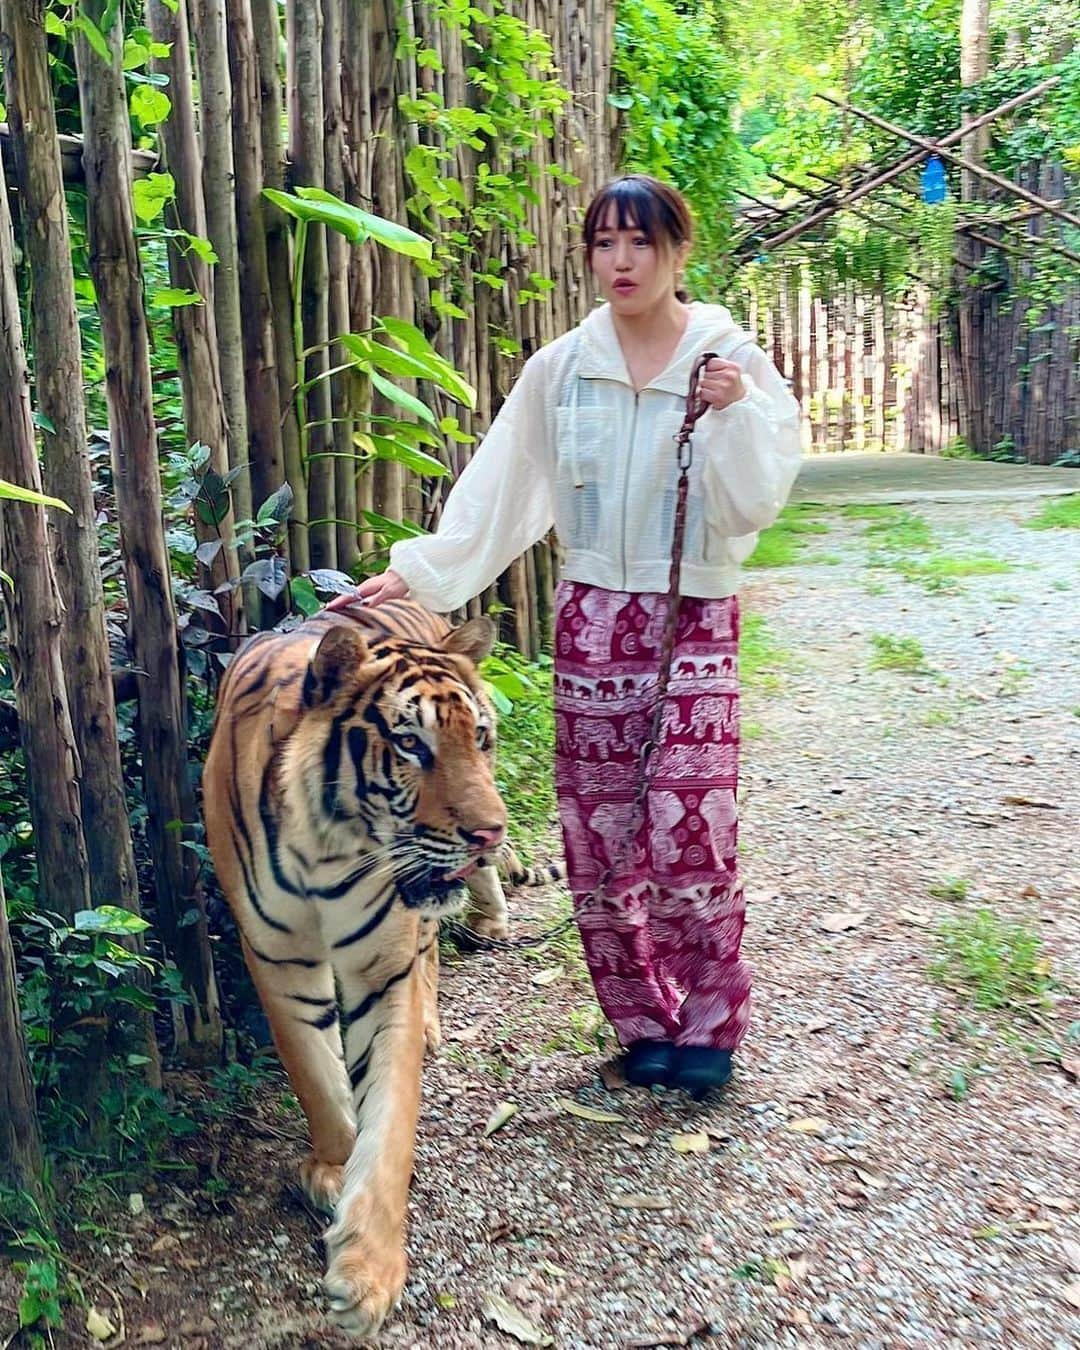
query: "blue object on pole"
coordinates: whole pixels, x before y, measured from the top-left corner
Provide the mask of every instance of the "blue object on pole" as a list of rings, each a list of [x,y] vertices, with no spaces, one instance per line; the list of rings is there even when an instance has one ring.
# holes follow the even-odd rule
[[[936,155],[931,155],[924,168],[921,179],[922,197],[924,202],[928,204],[940,204],[946,200],[947,192],[947,186],[945,168],[941,159]]]

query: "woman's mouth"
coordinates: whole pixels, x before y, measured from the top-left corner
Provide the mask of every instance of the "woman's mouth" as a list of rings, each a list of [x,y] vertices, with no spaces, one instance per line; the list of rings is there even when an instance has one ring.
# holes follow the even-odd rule
[[[613,290],[619,294],[628,294],[636,289],[636,284],[628,280],[620,280],[613,283]]]

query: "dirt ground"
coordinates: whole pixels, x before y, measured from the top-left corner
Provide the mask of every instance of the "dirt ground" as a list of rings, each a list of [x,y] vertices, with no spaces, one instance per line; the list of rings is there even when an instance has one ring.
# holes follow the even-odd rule
[[[754,1022],[731,1086],[713,1105],[620,1086],[573,937],[535,953],[453,956],[443,965],[443,1047],[427,1066],[409,1239],[411,1271],[402,1306],[381,1337],[385,1346],[488,1350],[528,1343],[591,1350],[654,1346],[1073,1347],[1080,1341],[1080,1004],[1080,856],[1076,847],[1080,781],[1080,531],[1025,529],[1039,502],[979,501],[917,504],[941,557],[990,556],[1010,570],[948,581],[892,566],[867,532],[873,520],[827,512],[791,566],[748,572],[744,608],[763,617],[775,648],[766,680],[744,700],[743,852],[750,913],[745,950],[757,974]],[[89,1299],[137,1346],[266,1348],[344,1346],[322,1317],[320,1220],[303,1206],[293,1183],[303,1130],[280,1085],[263,1086],[241,1130],[214,1130],[185,1148],[201,1168],[199,1184],[166,1173],[103,1232],[73,1249]],[[550,890],[514,901],[517,931],[534,931],[565,907]],[[998,1008],[975,1005],[992,988],[1012,943],[1014,979]],[[85,1309],[73,1309],[56,1346],[90,1345]],[[10,1275],[0,1278],[0,1347],[12,1331]],[[982,935],[964,963],[947,955],[951,932]],[[498,1328],[492,1298],[509,1302],[521,1320],[514,1335]],[[484,1126],[503,1102],[517,1109],[489,1138]],[[1017,924],[1038,941],[1038,950],[1016,952]]]

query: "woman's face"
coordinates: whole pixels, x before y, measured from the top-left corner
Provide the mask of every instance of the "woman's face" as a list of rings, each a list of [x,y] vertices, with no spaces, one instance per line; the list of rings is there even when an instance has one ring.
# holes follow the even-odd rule
[[[683,243],[674,248],[659,241],[651,241],[642,231],[631,225],[619,229],[617,207],[612,203],[595,235],[589,261],[600,291],[617,313],[629,317],[648,312],[669,299],[676,289],[676,275],[682,269],[689,246]]]

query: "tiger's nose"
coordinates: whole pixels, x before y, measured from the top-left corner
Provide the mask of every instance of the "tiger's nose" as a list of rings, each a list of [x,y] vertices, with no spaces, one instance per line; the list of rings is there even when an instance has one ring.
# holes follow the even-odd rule
[[[506,834],[505,826],[499,825],[489,825],[470,830],[461,830],[461,834],[470,847],[478,849],[484,849],[493,848],[501,844]]]

